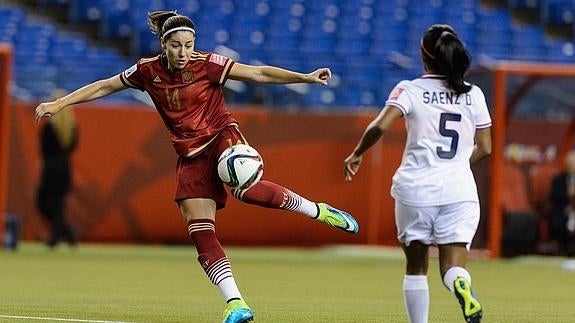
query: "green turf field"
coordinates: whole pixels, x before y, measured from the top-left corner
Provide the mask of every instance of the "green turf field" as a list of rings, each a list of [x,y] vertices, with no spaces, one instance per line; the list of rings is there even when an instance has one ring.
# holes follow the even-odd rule
[[[190,247],[83,245],[76,250],[63,247],[55,251],[46,250],[41,244],[24,243],[16,252],[0,251],[0,322],[220,322],[224,304],[219,293],[208,281],[195,259],[195,250]],[[236,279],[258,322],[406,322],[402,298],[403,260],[397,250],[325,247],[320,249],[281,249],[227,248]],[[474,286],[485,308],[485,322],[575,322],[575,272],[562,271],[560,258],[525,257],[511,260],[476,260],[468,264],[474,279]],[[431,301],[430,322],[463,322],[456,299],[444,289],[438,276],[437,262],[434,258],[429,277]]]

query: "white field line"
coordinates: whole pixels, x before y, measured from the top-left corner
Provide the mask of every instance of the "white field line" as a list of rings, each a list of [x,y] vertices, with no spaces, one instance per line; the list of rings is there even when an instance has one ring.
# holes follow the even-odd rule
[[[62,318],[40,317],[26,316],[10,315],[6,315],[0,314],[0,319],[3,318],[17,319],[24,320],[36,320],[53,321],[74,322],[97,323],[131,323],[129,322],[118,321],[96,320],[76,319]]]

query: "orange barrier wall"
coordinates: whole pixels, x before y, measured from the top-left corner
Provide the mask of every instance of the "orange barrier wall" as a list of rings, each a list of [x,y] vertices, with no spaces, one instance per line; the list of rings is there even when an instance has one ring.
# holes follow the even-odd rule
[[[393,173],[400,162],[405,136],[404,126],[400,121],[386,136],[385,145],[379,144],[365,156],[361,171],[351,183],[343,181],[342,162],[353,147],[373,115],[308,115],[300,113],[277,112],[253,108],[235,108],[234,114],[248,139],[263,155],[265,163],[264,178],[281,184],[313,200],[325,201],[351,212],[358,218],[361,228],[357,236],[350,235],[317,223],[295,213],[266,209],[241,203],[229,196],[228,207],[219,214],[217,232],[223,243],[253,245],[306,245],[311,246],[331,243],[396,245],[393,205],[389,192]],[[69,215],[82,241],[168,243],[188,243],[187,228],[173,199],[176,156],[169,142],[166,131],[154,110],[135,109],[131,107],[110,107],[85,104],[76,108],[80,138],[79,147],[73,159],[75,185],[69,201]],[[33,120],[34,106],[17,105],[11,108],[10,160],[9,167],[8,211],[21,215],[23,226],[23,238],[27,240],[43,240],[47,234],[47,227],[35,209],[34,197],[39,173],[38,125]]]
[[[4,228],[5,221],[4,216],[7,204],[6,202],[7,198],[7,182],[4,180],[7,176],[8,169],[9,139],[9,130],[10,126],[9,117],[9,101],[10,103],[9,92],[11,75],[12,49],[10,45],[4,43],[0,43],[0,118],[0,223],[2,224],[0,227]]]

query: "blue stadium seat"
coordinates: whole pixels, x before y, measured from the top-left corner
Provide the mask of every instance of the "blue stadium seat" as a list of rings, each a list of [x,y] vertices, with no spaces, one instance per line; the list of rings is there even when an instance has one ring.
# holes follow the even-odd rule
[[[305,6],[311,10],[316,11],[322,11],[331,6],[332,7],[339,8],[340,2],[342,1],[338,0],[315,0],[313,1],[307,1],[305,2]]]
[[[404,52],[406,44],[405,36],[408,30],[407,21],[407,11],[400,11],[400,14],[391,16],[391,19],[385,17],[380,13],[376,13],[371,23],[371,33],[370,35],[372,39],[371,43],[370,54],[375,57],[384,57],[393,51]]]
[[[316,20],[307,16],[304,26],[305,31],[300,42],[300,50],[304,53],[333,53],[337,42],[337,24],[335,20],[329,19]]]
[[[36,5],[42,9],[44,9],[50,6],[60,6],[67,5],[72,1],[70,0],[36,0]]]
[[[507,32],[510,30],[511,22],[511,17],[509,12],[504,9],[488,8],[480,6],[476,13],[477,23],[476,28],[477,26],[478,33],[494,31],[503,31]]]
[[[201,11],[204,10],[204,7],[209,8],[213,7],[219,3],[231,3],[231,1],[219,1],[209,2],[197,0],[164,0],[164,10],[175,10],[179,13],[188,16],[194,20],[199,16]],[[212,11],[211,17],[215,16]],[[206,12],[210,12],[212,10],[206,10]]]
[[[150,32],[146,22],[148,12],[156,10],[175,10],[192,18],[197,26],[196,49],[211,51],[221,44],[238,51],[242,62],[260,62],[308,72],[322,66],[329,66],[334,74],[333,86],[328,87],[310,86],[310,95],[301,95],[281,85],[269,90],[270,102],[288,105],[292,102],[319,107],[332,107],[348,104],[352,107],[365,106],[370,100],[382,105],[388,93],[398,80],[414,78],[421,72],[419,40],[424,30],[432,23],[448,23],[454,27],[472,55],[485,55],[498,59],[536,60],[574,62],[574,39],[556,40],[545,38],[545,27],[552,24],[572,28],[575,11],[575,3],[571,0],[507,0],[507,6],[485,7],[482,0],[313,0],[227,0],[217,1],[195,0],[35,0],[40,11],[51,6],[61,9],[69,8],[68,17],[71,24],[88,22],[98,26],[101,40],[124,38],[129,39],[130,53],[137,57],[154,55],[160,52],[158,37]],[[14,64],[25,71],[41,76],[47,83],[43,84],[48,90],[53,83],[57,86],[76,87],[82,83],[117,73],[135,62],[134,58],[126,59],[115,51],[96,50],[85,36],[58,32],[55,24],[45,21],[30,21],[21,6],[0,6],[0,41],[11,41],[15,47]],[[516,25],[512,20],[511,11],[518,10],[541,10],[542,25]],[[26,64],[54,66],[60,76],[54,78],[50,71],[33,71],[26,69]],[[44,95],[39,86],[30,84],[31,79],[21,78],[18,82],[30,87],[29,95]],[[389,63],[399,52],[414,63],[399,66]],[[238,100],[247,100],[260,90],[253,87],[234,97]],[[98,68],[93,68],[93,62],[98,62]]]
[[[421,27],[425,28],[431,24],[440,23],[444,22],[444,10],[442,5],[442,1],[430,0],[420,0],[416,5],[412,5],[408,7],[408,19],[409,24],[417,28]]]
[[[0,25],[2,26],[6,25],[10,23],[14,23],[18,24],[26,20],[26,12],[21,8],[7,5],[3,5],[0,9]]]
[[[476,27],[477,33],[475,37],[476,46],[475,53],[488,56],[497,59],[509,59],[510,57],[509,49],[511,42],[511,20],[509,12],[503,9],[485,8],[481,6],[477,13],[477,25]]]
[[[546,39],[544,44],[546,49],[546,59],[551,62],[575,63],[575,45],[573,40],[569,41],[563,40],[550,39]]]
[[[335,48],[335,53],[340,57],[346,57],[352,55],[362,55],[366,56],[370,54],[371,46],[371,39],[367,37],[363,38],[344,38],[340,37],[337,41]]]
[[[130,15],[129,17],[130,4],[129,0],[99,0],[102,8],[102,17],[99,24],[100,35],[103,39],[118,38],[128,38],[132,32],[132,27],[130,24]]]
[[[90,45],[88,41],[85,37],[74,34],[66,34],[61,32],[55,37],[54,37],[50,55],[55,56],[65,56],[67,55],[75,57],[77,56],[84,57],[89,49]]]
[[[299,37],[295,36],[286,36],[282,37],[278,36],[268,36],[265,40],[264,46],[263,46],[265,50],[269,52],[278,51],[293,51],[291,52],[297,51],[299,47],[300,41]]]
[[[389,15],[393,13],[396,13],[398,9],[403,10],[407,10],[408,6],[409,8],[410,3],[409,1],[401,0],[389,0],[387,1],[375,1],[373,7],[376,12],[382,13],[386,15]]]
[[[454,11],[456,11],[475,10],[478,6],[480,1],[482,0],[443,0],[445,13],[448,14]]]
[[[370,10],[372,16],[375,9],[374,5],[376,1],[370,0],[341,0],[339,7],[345,15],[351,13],[359,13],[362,15],[366,15]],[[360,12],[364,12],[363,14]]]
[[[257,49],[263,49],[266,40],[268,25],[267,14],[270,12],[265,9],[257,9],[259,3],[256,3],[251,6],[246,6],[242,9],[251,12],[244,15],[240,14],[235,14],[230,27],[230,39],[229,46],[236,50],[245,49],[243,48],[252,50]],[[255,12],[259,10],[259,14]]]
[[[541,10],[542,2],[542,0],[507,0],[507,4],[510,10],[536,10],[538,11]]]
[[[546,60],[546,49],[544,45],[544,33],[540,26],[523,25],[514,24],[511,29],[510,46],[512,53],[511,58],[514,59],[521,60],[542,61]]]
[[[450,0],[446,6],[444,13],[445,13],[445,22],[450,25],[456,30],[459,37],[464,43],[467,49],[472,52],[476,49],[476,40],[477,28],[476,30],[477,15],[475,10],[473,1],[458,1]]]
[[[356,54],[367,55],[370,53],[371,43],[371,38],[370,36],[372,27],[369,20],[357,15],[352,15],[345,19],[340,19],[337,34],[336,53],[340,55],[352,55]]]
[[[130,51],[133,55],[140,56],[149,56],[154,55],[160,53],[161,49],[159,41],[158,35],[152,33],[152,31],[139,29],[135,31],[134,37],[131,39],[130,46]]]
[[[200,15],[193,21],[196,25],[196,48],[201,50],[210,51],[219,45],[229,45],[230,40],[231,22],[227,17],[220,15],[213,17],[204,15]]]
[[[570,0],[542,0],[541,9],[541,19],[544,24],[553,25],[567,25],[572,26],[574,22],[575,14],[575,3]]]
[[[302,96],[302,102],[308,110],[321,110],[325,111],[329,107],[334,107],[337,103],[336,99],[336,95],[338,91],[330,87],[318,86],[310,86],[308,93]]]
[[[69,6],[68,16],[69,20],[73,23],[84,22],[96,22],[100,20],[102,16],[102,7],[99,2],[99,0],[76,0],[70,2],[70,8]]]
[[[342,90],[337,92],[335,106],[346,106],[352,109],[367,107],[373,107],[381,105],[379,98],[380,93],[377,84],[361,84],[349,83],[344,81],[341,86]]]

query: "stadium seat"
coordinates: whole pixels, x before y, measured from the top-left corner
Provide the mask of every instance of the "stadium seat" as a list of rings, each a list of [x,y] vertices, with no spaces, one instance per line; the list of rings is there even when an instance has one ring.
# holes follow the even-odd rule
[[[90,46],[88,40],[84,37],[80,36],[76,34],[69,34],[59,33],[53,40],[51,48],[50,55],[57,60],[61,58],[70,57],[79,57],[84,58]]]
[[[70,0],[36,0],[37,7],[44,8],[51,6],[60,6],[67,5],[72,1]]]
[[[486,9],[484,8],[478,12],[477,19],[477,33],[475,37],[476,53],[479,54],[489,56],[496,59],[509,59],[510,57],[509,49],[511,42],[511,21],[509,13],[502,9]]]
[[[517,60],[544,61],[546,58],[546,49],[544,45],[544,35],[543,31],[539,26],[519,24],[512,24],[510,42],[512,51],[511,58]]]
[[[508,6],[511,10],[517,9],[521,10],[522,9],[531,9],[540,10],[540,9],[542,5],[542,0],[507,0]]]
[[[148,12],[156,10],[175,10],[192,18],[197,26],[197,50],[211,51],[222,44],[239,52],[242,60],[285,64],[305,69],[320,60],[318,66],[329,65],[344,80],[351,80],[362,83],[377,79],[370,67],[397,56],[404,56],[408,65],[396,67],[381,67],[387,72],[376,81],[385,94],[398,80],[412,78],[420,74],[419,39],[427,26],[434,23],[448,23],[455,27],[472,56],[483,55],[497,59],[506,59],[575,62],[574,38],[552,38],[547,35],[547,25],[554,24],[572,26],[575,6],[571,0],[507,0],[506,5],[488,6],[482,0],[421,0],[415,6],[412,0],[319,0],[315,1],[293,0],[224,0],[220,1],[188,0],[36,0],[37,13],[42,14],[50,7],[65,10],[73,28],[78,23],[92,25],[99,30],[99,41],[126,39],[130,55],[137,57],[155,55],[160,51],[158,37],[150,32],[146,22]],[[15,45],[16,51],[14,62],[19,65],[27,60],[40,64],[50,63],[59,67],[66,61],[71,65],[82,64],[93,46],[87,36],[67,33],[60,35],[59,27],[49,21],[29,19],[24,8],[16,5],[3,5],[0,9],[0,41],[9,41]],[[516,25],[514,15],[517,10],[540,11],[542,25]],[[345,87],[335,86],[324,94],[324,105],[327,97],[332,97],[331,104],[339,104],[344,99],[352,103],[351,95],[341,94]],[[102,73],[116,71],[120,65],[107,64]],[[91,78],[97,72],[85,70]],[[360,63],[349,56],[363,58]],[[358,69],[359,73],[348,73],[352,69]],[[246,95],[234,98],[246,99]],[[284,90],[273,90],[279,94]],[[135,59],[127,59],[131,64]],[[127,61],[121,57],[120,62]]]
[[[336,99],[335,106],[348,107],[351,109],[370,108],[382,105],[379,99],[379,89],[376,83],[371,84],[367,83],[357,84],[343,80],[341,86],[344,90],[336,92]]]
[[[130,4],[129,0],[99,0],[102,8],[102,16],[99,25],[100,36],[106,40],[113,38],[128,38],[132,33],[132,27],[130,24],[129,16]]]
[[[96,22],[100,20],[102,16],[102,8],[100,5],[99,0],[95,1],[91,0],[76,0],[70,2],[68,18],[72,23],[87,22]]]
[[[542,0],[508,0],[507,3],[508,9],[511,13],[519,16],[526,20],[536,23],[540,22],[541,18],[542,4]]]
[[[265,38],[263,46],[265,50],[270,52],[279,51],[297,51],[299,47],[300,41],[299,37],[295,36],[289,36],[269,36]]]
[[[575,4],[570,0],[542,0],[541,9],[541,19],[544,24],[553,25],[567,25],[572,26],[574,22],[575,14]]]
[[[310,110],[322,111],[326,111],[327,108],[337,106],[336,97],[336,92],[333,88],[327,87],[313,86],[309,86],[309,92],[302,96],[302,101],[306,108]]]
[[[22,9],[18,7],[14,6],[3,5],[0,9],[0,26],[5,26],[11,23],[18,24],[26,20],[26,12]]]
[[[573,41],[553,39],[546,39],[544,43],[546,50],[546,59],[551,62],[558,62],[571,63],[575,62],[575,45]]]

